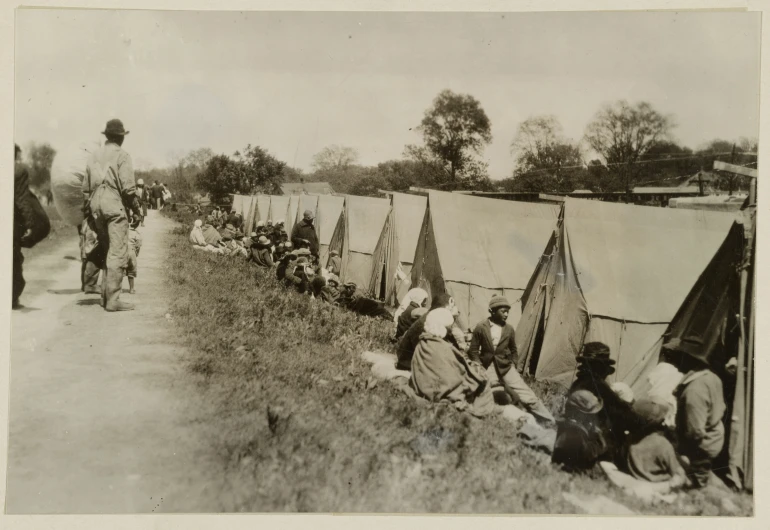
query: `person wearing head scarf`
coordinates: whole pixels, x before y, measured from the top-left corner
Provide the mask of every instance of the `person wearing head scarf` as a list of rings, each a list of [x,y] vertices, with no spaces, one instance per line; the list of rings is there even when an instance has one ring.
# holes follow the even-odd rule
[[[473,331],[471,343],[468,353],[468,358],[482,365],[485,370],[490,370],[489,378],[496,377],[508,395],[522,403],[524,407],[542,422],[552,423],[556,420],[548,409],[527,384],[516,369],[517,352],[513,327],[506,323],[511,305],[506,298],[500,295],[495,295],[490,300],[488,309],[489,317],[479,323]]]
[[[483,370],[469,362],[462,353],[445,340],[449,327],[453,326],[454,318],[448,308],[438,308],[432,310],[426,315],[422,334],[412,357],[410,384],[417,394],[433,402],[448,401],[461,410],[466,410],[476,416],[483,417],[494,411],[494,401]]]
[[[645,420],[646,424],[637,431],[631,434],[627,442],[622,448],[618,461],[618,468],[638,479],[656,483],[666,483],[673,488],[683,486],[687,481],[685,470],[680,463],[673,445],[666,435],[664,423],[670,407],[666,401],[658,397],[641,399],[635,402],[633,406],[635,412]]]
[[[414,288],[409,291],[402,301],[400,306],[396,311],[394,318],[397,324],[395,339],[400,339],[406,332],[413,322],[411,315],[414,310],[421,307],[424,307],[428,299],[428,293],[424,289],[418,288]]]
[[[424,315],[417,318],[398,341],[397,348],[397,361],[396,365],[397,369],[407,371],[411,369],[411,364],[412,356],[423,330],[426,316]],[[449,333],[446,338],[454,346],[461,351],[464,351],[463,344],[460,339],[464,340],[462,332],[457,324],[457,318],[454,311],[455,307],[453,298],[448,293],[437,293],[431,301],[430,309],[447,308],[453,316],[453,323],[449,329]],[[419,310],[416,308],[413,313]]]

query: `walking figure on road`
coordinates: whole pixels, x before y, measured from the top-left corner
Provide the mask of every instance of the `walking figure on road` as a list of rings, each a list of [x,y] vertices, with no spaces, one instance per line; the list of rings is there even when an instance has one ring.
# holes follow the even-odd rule
[[[83,182],[84,212],[93,220],[100,245],[104,245],[105,257],[101,265],[103,273],[102,286],[102,304],[106,311],[122,311],[135,309],[133,305],[119,300],[123,279],[129,262],[129,227],[127,211],[130,210],[140,223],[143,219],[141,208],[137,195],[131,156],[121,148],[127,132],[119,119],[113,119],[108,122],[103,133],[107,139],[104,145],[91,156],[86,168],[86,176]]]

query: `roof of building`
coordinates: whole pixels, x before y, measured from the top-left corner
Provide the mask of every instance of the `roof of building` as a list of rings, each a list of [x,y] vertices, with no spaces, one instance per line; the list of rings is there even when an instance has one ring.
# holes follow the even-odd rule
[[[303,193],[320,194],[333,194],[334,190],[328,182],[294,182],[292,183],[285,183],[281,184],[281,188],[284,195],[290,195]]]

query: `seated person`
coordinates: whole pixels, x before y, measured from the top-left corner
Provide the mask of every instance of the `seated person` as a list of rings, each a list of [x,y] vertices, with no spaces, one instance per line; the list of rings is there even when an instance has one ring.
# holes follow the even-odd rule
[[[193,228],[190,233],[189,238],[190,242],[193,244],[194,248],[209,251],[209,252],[222,253],[222,250],[215,245],[209,244],[206,239],[202,227],[202,220],[196,220]]]
[[[480,417],[490,414],[494,409],[494,403],[483,368],[478,364],[468,360],[463,354],[444,339],[455,318],[447,308],[436,308],[427,313],[423,332],[421,334],[412,359],[410,384],[417,394],[432,402],[449,401],[458,408]]]
[[[604,405],[601,399],[591,392],[583,389],[576,389],[568,394],[563,417],[557,424],[557,432],[552,455],[552,462],[561,465],[568,471],[582,471],[590,469],[600,460],[612,460],[607,457],[609,450],[608,431],[606,417],[602,414]]]
[[[725,443],[725,430],[723,419],[726,409],[722,381],[702,359],[704,347],[702,340],[693,336],[682,339],[672,339],[665,345],[667,349],[681,352],[682,356],[679,367],[685,374],[674,394],[677,400],[676,428],[678,452],[687,460],[686,470],[694,488],[701,488],[707,486],[709,481],[713,462],[719,455]]]
[[[391,319],[390,314],[388,313],[384,303],[362,295],[358,290],[357,285],[353,282],[346,282],[343,286],[336,303],[339,305],[364,316],[368,316],[374,318],[384,318]]]
[[[270,268],[274,266],[271,253],[269,240],[264,236],[259,236],[258,240],[253,244],[249,250],[249,256],[248,261],[254,263],[258,266],[264,268]]]
[[[289,252],[284,255],[278,263],[276,270],[276,275],[278,280],[281,281],[285,279],[286,273],[289,267],[296,266],[296,262],[297,258],[296,254]]]
[[[414,288],[409,291],[402,301],[394,317],[397,324],[395,339],[400,339],[406,332],[413,322],[411,315],[412,311],[420,307],[424,307],[427,302],[428,294],[424,289],[418,288]]]
[[[314,275],[309,266],[308,260],[304,257],[301,257],[296,260],[296,264],[292,263],[286,270],[284,278],[284,284],[288,287],[292,288],[297,292],[301,294],[305,294],[310,292],[310,283]]]
[[[666,435],[664,424],[670,406],[665,400],[655,399],[642,399],[633,404],[634,411],[648,423],[636,432],[632,433],[620,452],[620,456],[618,460],[618,468],[638,479],[656,483],[667,483],[672,488],[677,488],[686,484],[687,480],[685,471],[678,459],[674,447]]]
[[[496,295],[490,301],[488,310],[491,316],[479,323],[474,330],[468,356],[470,360],[480,363],[486,370],[493,366],[496,375],[506,392],[514,398],[518,398],[526,409],[542,421],[550,423],[555,421],[554,417],[523,379],[516,369],[517,352],[514,329],[506,323],[511,305],[505,297]]]
[[[329,254],[327,269],[330,273],[337,275],[341,274],[341,258],[336,250],[331,250]]]
[[[400,370],[410,370],[412,357],[413,353],[423,329],[426,316],[422,316],[413,323],[399,341],[397,347],[397,362],[396,367]],[[454,299],[446,293],[439,293],[433,297],[430,309],[443,308],[448,308],[453,315],[456,313]],[[450,332],[447,338],[453,345],[462,351],[460,344],[464,344],[464,335],[457,323],[457,317],[454,317],[454,321],[451,327]]]
[[[569,459],[591,467],[601,458],[614,462],[618,451],[626,442],[626,432],[636,432],[646,425],[646,421],[635,412],[630,405],[621,399],[605,380],[615,372],[615,361],[611,359],[609,347],[601,342],[591,342],[584,345],[582,354],[578,356],[577,376],[570,388],[568,396],[582,390],[594,396],[602,411],[595,423],[585,426],[586,428],[595,426],[601,430],[605,448],[591,462],[580,456],[571,455],[572,448],[563,445],[558,450],[554,449],[553,462],[570,466]],[[569,433],[574,432],[574,419],[570,420],[570,409],[565,407],[565,421],[558,422],[557,431],[557,446],[559,439],[559,432],[563,429],[569,430],[565,435],[569,440]],[[578,418],[587,419],[584,414],[576,414]],[[580,447],[576,446],[573,450],[580,452]]]

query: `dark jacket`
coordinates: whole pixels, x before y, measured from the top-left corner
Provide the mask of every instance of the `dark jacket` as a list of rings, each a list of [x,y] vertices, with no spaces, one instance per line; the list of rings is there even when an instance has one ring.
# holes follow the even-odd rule
[[[30,248],[46,237],[50,231],[50,223],[48,217],[38,199],[29,189],[29,178],[28,169],[22,163],[15,163],[14,173],[14,245]],[[22,237],[28,229],[31,233],[26,237]]]
[[[232,224],[236,229],[240,228],[242,223],[242,218],[236,213],[234,213],[229,216],[227,220],[227,224]]]
[[[309,283],[305,275],[300,272],[298,274],[296,264],[292,263],[286,268],[284,279],[284,284],[288,287],[295,289],[298,293],[303,294],[307,292],[310,288]]]
[[[319,247],[319,240],[314,225],[304,220],[295,225],[292,231],[291,240],[296,248],[301,248],[307,246],[302,240],[306,240],[309,241],[309,249],[313,255],[318,255]]]
[[[153,199],[161,199],[163,194],[163,190],[162,186],[158,185],[153,185],[151,189],[151,194]]]
[[[298,258],[292,254],[288,254],[283,256],[280,260],[276,269],[276,275],[279,280],[284,280],[286,275],[287,268]]]
[[[473,332],[471,343],[468,353],[469,360],[480,362],[485,369],[494,363],[500,375],[504,375],[515,365],[517,357],[517,352],[514,329],[510,325],[506,324],[502,327],[501,337],[496,349],[493,345],[491,333],[491,324],[488,318],[477,325]]]
[[[258,244],[253,244],[250,248],[250,253],[248,261],[256,263],[259,267],[270,268],[274,266],[274,264],[269,246],[265,246]]]
[[[719,454],[724,444],[725,432],[723,417],[726,409],[722,383],[718,376],[710,370],[705,369],[688,373],[674,392],[677,399],[677,414],[676,421],[678,438],[681,452],[688,455],[700,452],[714,458]]]
[[[397,327],[395,338],[398,339],[402,337],[407,331],[411,326],[413,322],[412,316],[412,312],[421,306],[416,303],[412,302],[402,313],[398,318]]]
[[[603,401],[603,407],[600,413],[602,424],[607,432],[607,441],[609,445],[609,452],[614,456],[616,451],[620,449],[627,441],[626,432],[634,435],[647,427],[648,422],[633,410],[631,405],[620,398],[605,380],[597,379],[588,371],[579,369],[577,377],[569,390],[569,394],[578,390],[588,390]]]

